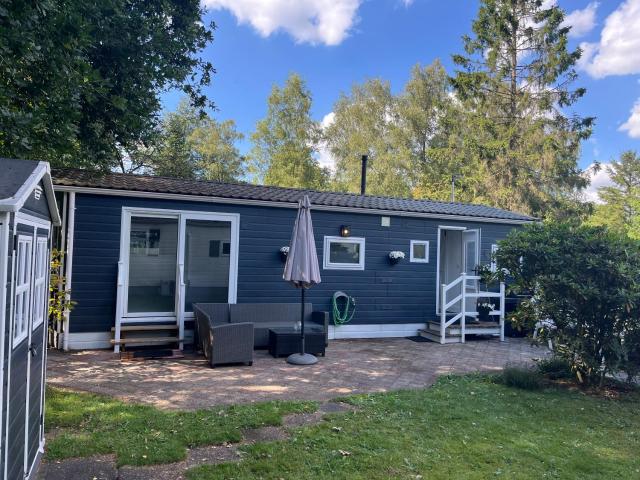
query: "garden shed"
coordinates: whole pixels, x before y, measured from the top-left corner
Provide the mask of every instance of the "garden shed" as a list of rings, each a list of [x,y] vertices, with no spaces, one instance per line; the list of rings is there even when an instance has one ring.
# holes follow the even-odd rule
[[[49,163],[0,158],[0,276],[6,280],[0,299],[0,326],[2,333],[0,348],[0,370],[2,374],[0,385],[0,470],[2,479],[13,480],[33,478],[44,450],[44,394],[49,283],[49,263],[52,227],[60,223],[52,186]]]

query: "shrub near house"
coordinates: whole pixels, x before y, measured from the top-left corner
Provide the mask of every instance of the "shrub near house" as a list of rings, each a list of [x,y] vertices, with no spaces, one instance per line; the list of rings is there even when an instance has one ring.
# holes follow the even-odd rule
[[[531,299],[522,303],[513,316],[513,322],[532,328],[538,325],[542,338],[552,340],[556,354],[570,362],[573,371],[580,382],[601,385],[606,375],[623,371],[631,378],[640,372],[640,285],[638,275],[640,268],[640,243],[610,232],[606,228],[549,223],[528,225],[521,230],[512,232],[499,246],[496,256],[499,277],[509,272],[514,290],[533,293]]]

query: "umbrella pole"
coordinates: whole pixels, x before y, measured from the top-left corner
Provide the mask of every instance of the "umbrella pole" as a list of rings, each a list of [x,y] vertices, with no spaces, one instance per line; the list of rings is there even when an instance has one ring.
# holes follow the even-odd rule
[[[301,322],[300,345],[300,353],[291,354],[287,359],[288,363],[296,365],[312,365],[318,362],[318,359],[312,354],[305,353],[305,320],[304,316],[305,310],[305,289],[302,287],[301,296]]]
[[[302,356],[303,355],[305,354],[305,328],[304,317],[305,295],[305,288],[301,286],[301,348],[300,352]]]

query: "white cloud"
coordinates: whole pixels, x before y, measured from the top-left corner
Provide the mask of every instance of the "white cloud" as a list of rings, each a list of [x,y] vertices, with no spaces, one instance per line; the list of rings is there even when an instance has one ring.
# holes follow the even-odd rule
[[[563,22],[563,26],[570,26],[572,27],[569,34],[570,37],[580,37],[585,35],[591,31],[596,24],[596,13],[599,3],[597,2],[591,2],[583,9],[575,10],[568,14]]]
[[[598,189],[602,187],[613,185],[608,172],[608,164],[602,163],[599,171],[595,174],[594,168],[594,164],[589,165],[586,170],[586,174],[591,181],[591,183],[584,192],[586,200],[598,203],[600,203],[600,200],[598,196]]]
[[[583,43],[581,46],[585,52],[580,65],[593,77],[600,78],[611,75],[620,75],[640,73],[640,0],[625,0],[618,8],[607,17],[599,42],[593,43]]]
[[[356,14],[362,0],[202,0],[204,5],[212,9],[226,9],[232,12],[240,24],[250,24],[262,37],[267,37],[278,31],[284,31],[290,34],[298,43],[323,44],[331,46],[340,44],[348,35],[356,20]]]
[[[631,114],[627,121],[619,127],[619,131],[626,131],[631,138],[640,138],[640,97],[634,105],[631,110]]]
[[[335,171],[335,159],[331,153],[327,145],[322,141],[318,148],[318,155],[317,159],[321,166],[327,168],[331,171]],[[323,130],[327,128],[334,123],[335,119],[335,112],[330,112],[324,116],[320,124],[320,125]]]

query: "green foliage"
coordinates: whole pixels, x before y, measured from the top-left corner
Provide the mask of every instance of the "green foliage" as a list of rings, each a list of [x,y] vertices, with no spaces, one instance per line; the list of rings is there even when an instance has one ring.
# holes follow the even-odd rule
[[[586,223],[593,225],[602,225],[618,232],[626,234],[635,239],[640,241],[640,157],[636,152],[626,151],[621,156],[619,161],[613,161],[607,168],[608,174],[613,182],[613,186],[601,187],[598,192],[602,204],[596,206],[594,213]]]
[[[466,181],[475,189],[474,196],[496,206],[543,216],[553,216],[583,213],[575,191],[587,185],[577,165],[580,141],[588,137],[593,119],[580,117],[567,111],[585,92],[584,88],[569,89],[577,77],[574,67],[581,54],[581,50],[569,51],[567,47],[569,27],[563,27],[564,13],[557,5],[545,6],[543,0],[482,0],[477,18],[473,24],[473,37],[464,36],[465,54],[452,56],[459,69],[452,80],[459,103],[453,111],[452,134],[445,151],[465,165],[472,166],[472,177]]]
[[[213,25],[208,26],[201,23],[203,11],[198,0],[150,2],[142,0],[104,0],[100,2],[39,0],[29,1],[7,0],[0,7],[0,156],[48,160],[55,166],[69,166],[107,169],[118,165],[125,152],[134,152],[151,141],[154,136],[160,107],[159,94],[170,87],[182,90],[194,106],[201,108],[210,104],[201,89],[210,83],[213,66],[198,55],[212,39]]]
[[[517,388],[524,390],[540,390],[543,386],[543,378],[539,371],[535,367],[524,365],[507,365],[502,372],[497,378],[499,382],[507,386]]]
[[[62,271],[64,260],[64,252],[53,248],[51,255],[50,265],[49,300],[49,306],[48,313],[49,317],[54,323],[63,321],[65,311],[72,310],[76,303],[70,299],[71,290],[66,287],[67,283],[66,279]]]
[[[336,161],[335,185],[338,190],[360,192],[361,154],[370,154],[367,193],[407,197],[411,196],[438,198],[442,192],[442,185],[448,192],[448,181],[441,182],[442,178],[448,176],[448,165],[433,158],[430,152],[443,141],[443,120],[448,101],[448,78],[440,62],[437,60],[427,67],[417,65],[412,69],[411,76],[403,91],[398,95],[392,94],[389,82],[378,79],[369,80],[361,85],[354,85],[349,95],[342,95],[334,106],[334,122],[323,131],[325,141]]]
[[[239,180],[245,173],[244,160],[236,145],[244,136],[236,130],[235,122],[231,120],[219,122],[207,115],[199,112],[183,99],[175,112],[170,112],[164,116],[160,131],[152,147],[146,150],[146,155],[133,159],[128,170],[148,169],[157,175],[181,178],[195,178],[227,182]]]
[[[319,480],[458,479],[473,480],[500,478],[521,480],[550,478],[596,480],[611,478],[635,478],[640,467],[639,406],[637,396],[616,400],[590,397],[580,393],[553,389],[529,391],[505,387],[481,376],[441,377],[432,388],[349,397],[347,401],[357,407],[357,412],[331,415],[318,426],[296,429],[290,441],[261,443],[246,448],[242,462],[197,467],[188,472],[189,480],[310,479]]]
[[[92,394],[71,392],[54,388],[47,388],[46,427],[49,431],[56,430],[56,435],[47,442],[47,459],[51,461],[74,457],[108,453],[116,453],[118,465],[145,465],[176,462],[185,459],[187,447],[240,441],[242,429],[281,424],[283,414],[311,412],[317,407],[311,402],[268,402],[242,406],[223,407],[191,412],[173,412],[161,411],[153,407],[126,403],[107,397]]]
[[[321,189],[327,186],[328,172],[321,168],[314,155],[319,137],[319,126],[311,117],[310,113],[312,101],[311,95],[304,81],[296,74],[291,74],[282,88],[274,85],[269,98],[266,117],[258,122],[256,130],[251,137],[254,145],[251,153],[252,163],[252,170],[257,180],[269,185],[276,185],[286,187]]]
[[[245,137],[236,130],[236,126],[233,120],[218,122],[210,118],[205,118],[200,127],[196,128],[189,138],[195,153],[198,176],[204,179],[226,182],[239,180],[245,173],[244,163],[245,159],[240,153],[236,144]]]
[[[530,328],[538,327],[542,339],[551,339],[556,355],[570,363],[573,371],[582,383],[601,385],[607,374],[614,374],[621,370],[632,371],[640,350],[640,334],[640,283],[637,278],[640,267],[640,243],[598,227],[578,226],[568,223],[531,224],[512,232],[499,246],[496,256],[499,275],[504,275],[507,270],[517,292],[534,294],[531,299],[521,303],[514,317],[516,322]]]
[[[553,356],[540,360],[537,364],[538,371],[544,376],[552,380],[573,378],[573,374],[571,370],[571,364],[566,359],[556,356]]]

